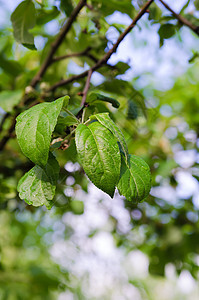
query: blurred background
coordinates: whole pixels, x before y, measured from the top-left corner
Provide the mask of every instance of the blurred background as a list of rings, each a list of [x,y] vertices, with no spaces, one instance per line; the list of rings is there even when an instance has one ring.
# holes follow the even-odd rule
[[[18,180],[31,166],[21,152],[15,139],[10,139],[5,151],[0,152],[0,299],[16,300],[15,299],[102,300],[195,300],[199,299],[199,170],[198,166],[199,158],[199,59],[199,39],[189,28],[183,27],[174,31],[170,38],[164,37],[162,43],[159,28],[164,22],[177,26],[176,20],[169,19],[170,13],[158,3],[150,9],[155,13],[151,17],[147,14],[139,21],[139,25],[126,37],[109,61],[111,65],[118,65],[119,73],[105,70],[93,74],[90,88],[115,97],[121,104],[118,110],[108,104],[98,109],[109,111],[114,120],[124,133],[130,153],[142,156],[149,165],[152,173],[152,188],[147,201],[136,205],[127,201],[116,192],[113,199],[95,187],[85,176],[76,156],[74,140],[66,151],[56,154],[62,166],[59,182],[53,208],[49,211],[43,207],[37,208],[29,206],[19,199],[16,190]],[[60,14],[53,19],[32,29],[35,36],[35,44],[38,52],[28,50],[14,41],[11,28],[10,15],[21,1],[0,0],[0,91],[7,89],[22,89],[33,75],[54,36],[58,33],[61,25],[66,16],[60,10],[60,1],[45,1],[47,10],[55,6]],[[112,9],[105,7],[104,22],[99,30],[105,38],[97,39],[93,54],[102,54],[103,45],[109,46],[115,42],[120,33],[131,21],[130,15],[116,8]],[[83,58],[76,57],[51,67],[44,80],[44,88],[61,77],[79,73],[88,68],[91,62]],[[68,49],[74,52],[81,49],[87,41],[80,36],[81,28],[87,27],[91,40],[95,38],[96,32],[90,15],[83,11],[73,29],[61,50]],[[178,14],[187,2],[183,13],[194,17],[196,23],[199,15],[194,1],[166,1]],[[56,93],[71,94],[71,108],[77,108],[80,102],[76,95],[83,85],[84,81],[74,83]],[[23,70],[14,82],[12,64],[10,72],[5,59],[18,61]],[[3,104],[0,111],[2,120],[5,113]],[[137,10],[139,1],[131,1]],[[155,22],[155,17],[161,17],[161,22]]]

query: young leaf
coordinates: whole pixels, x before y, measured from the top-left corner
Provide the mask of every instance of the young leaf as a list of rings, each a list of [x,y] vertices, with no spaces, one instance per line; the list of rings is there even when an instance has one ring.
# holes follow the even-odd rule
[[[59,15],[59,11],[56,6],[53,6],[51,10],[44,10],[43,8],[39,9],[37,9],[36,20],[37,25],[43,25],[49,22],[54,19]]]
[[[83,124],[78,125],[76,132],[75,138],[77,150],[80,160],[87,175],[92,182],[99,188],[108,194],[113,197],[116,185],[119,179],[121,162],[121,158],[119,148],[116,140],[114,136],[107,128],[103,126],[98,122],[94,122],[87,126]]]
[[[144,160],[139,157],[134,155],[130,155],[130,165],[126,164],[126,162],[122,157],[122,161],[120,178],[119,182],[117,186],[120,194],[121,195],[125,196],[127,200],[132,201],[136,203],[141,201],[145,199],[148,195],[150,191],[151,185],[151,179],[150,170],[148,165]]]
[[[57,122],[57,119],[63,106],[67,102],[69,97],[67,95],[66,97],[62,97],[53,102],[49,103],[42,103],[32,107],[19,115],[17,118],[16,131],[17,138],[22,151],[30,160],[36,164],[41,166],[45,166],[47,162],[48,158],[49,147],[50,147],[51,136]]]
[[[19,197],[23,200],[30,205],[36,206],[36,207],[44,205],[49,209],[52,207],[52,201],[55,194],[56,185],[59,175],[59,165],[57,161],[54,156],[50,153],[48,161],[44,169],[37,165],[25,174],[19,181],[17,189],[19,193]]]
[[[161,25],[158,31],[158,32],[160,39],[160,46],[164,45],[163,44],[164,39],[168,39],[172,37],[175,33],[175,27],[176,29],[175,25],[168,23],[166,24]]]
[[[92,93],[88,96],[87,103],[94,103],[96,101],[100,101],[98,100],[111,103],[113,107],[118,108],[119,108],[120,104],[116,99],[102,95],[98,93]]]
[[[0,92],[0,107],[6,112],[12,112],[13,109],[15,105],[17,105],[20,101],[22,97],[23,92],[22,90],[6,91],[7,90]]]
[[[100,123],[112,132],[112,133],[120,144],[121,147],[126,159],[127,162],[128,160],[128,148],[126,142],[126,141],[122,132],[116,125],[113,121],[109,116],[109,113],[101,113],[91,116],[90,117],[91,121],[93,119],[97,119],[99,122]]]
[[[33,28],[35,25],[36,20],[35,11],[35,7],[32,1],[30,0],[25,0],[19,4],[11,16],[11,19],[14,31],[14,36],[17,41],[25,46],[34,50],[36,49],[34,43],[34,37],[33,35],[29,33],[29,29]]]
[[[71,125],[77,124],[77,119],[71,116],[67,116],[65,117],[59,116],[57,122],[55,129],[55,133],[56,132],[62,135],[66,133],[66,127],[73,126]]]

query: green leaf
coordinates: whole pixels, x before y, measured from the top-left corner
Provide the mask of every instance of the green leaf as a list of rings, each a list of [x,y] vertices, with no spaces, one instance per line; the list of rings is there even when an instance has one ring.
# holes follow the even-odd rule
[[[41,25],[45,24],[54,19],[59,15],[59,11],[56,6],[53,6],[51,10],[45,10],[42,8],[37,10],[36,13],[37,17],[36,15],[36,21],[37,25]]]
[[[113,107],[118,108],[119,108],[120,104],[116,99],[102,95],[98,93],[92,93],[88,96],[87,101],[87,103],[94,103],[96,101],[103,101],[111,103]]]
[[[184,11],[188,6],[190,2],[190,0],[188,0],[182,8],[179,13],[180,15],[183,14]]]
[[[23,43],[22,45],[27,48],[31,50],[37,50],[37,49],[34,44]]]
[[[199,58],[199,52],[195,52],[195,54],[194,52],[192,56],[189,60],[189,63],[194,63],[197,58]]]
[[[194,3],[196,10],[199,10],[199,4],[198,0],[195,0]]]
[[[119,179],[121,162],[121,158],[119,148],[117,142],[115,138],[109,130],[98,122],[94,122],[87,126],[83,124],[78,125],[76,132],[75,138],[77,150],[80,160],[85,171],[90,180],[99,188],[108,194],[113,197],[116,185]]]
[[[95,5],[99,6],[99,2],[100,3],[100,9],[105,16],[110,15],[114,12],[116,8],[119,12],[128,14],[131,18],[134,10],[134,8],[130,1],[128,0],[111,0],[113,1],[101,0],[100,2],[98,0],[94,0],[92,1]]]
[[[128,102],[128,107],[127,118],[130,119],[134,120],[137,119],[138,115],[138,109],[136,104],[130,100]]]
[[[101,113],[91,116],[90,117],[91,121],[93,119],[97,119],[101,124],[111,131],[111,132],[115,137],[118,142],[119,142],[126,159],[127,162],[128,160],[128,148],[126,142],[126,141],[122,132],[116,125],[113,121],[109,116],[109,113]]]
[[[71,0],[61,0],[61,2],[60,6],[61,10],[65,12],[67,16],[71,16],[70,15],[73,10],[73,5]]]
[[[59,115],[58,119],[55,129],[56,132],[60,134],[65,134],[66,127],[73,126],[71,125],[77,124],[77,119],[75,117],[69,116],[64,117],[60,116]]]
[[[141,201],[145,199],[148,195],[150,191],[151,185],[151,179],[150,170],[148,165],[143,159],[139,157],[134,155],[130,155],[130,165],[126,164],[126,162],[122,157],[122,161],[120,178],[119,182],[117,186],[120,194],[121,195],[125,196],[127,200],[132,201],[136,203]]]
[[[47,162],[48,158],[48,154],[51,140],[51,136],[57,122],[57,119],[63,106],[68,100],[69,96],[65,96],[60,98],[53,102],[49,103],[42,103],[32,107],[26,111],[22,113],[17,117],[16,132],[17,138],[22,151],[30,160],[36,164],[41,166],[45,166]]]
[[[158,31],[158,33],[160,37],[160,41],[163,41],[164,39],[168,39],[172,37],[175,33],[175,25],[171,24],[167,23],[169,24],[165,24],[161,25]]]
[[[124,74],[129,68],[130,70],[130,68],[129,64],[119,61],[115,66],[116,70],[117,70],[117,74]]]
[[[34,167],[21,178],[18,184],[17,190],[18,190],[20,198],[30,205],[36,206],[36,207],[44,205],[49,209],[51,208],[53,204],[52,201],[55,195],[56,183],[58,179],[59,175],[59,165],[57,161],[54,156],[50,153],[48,161],[44,169],[37,165]]]
[[[162,12],[160,8],[154,3],[154,5],[153,3],[150,7],[149,14],[149,20],[156,21],[160,22],[159,21],[162,15]]]
[[[34,49],[36,49],[34,45],[34,37],[33,35],[29,33],[29,29],[33,28],[35,26],[36,18],[35,7],[32,1],[30,0],[25,0],[19,4],[11,16],[12,25],[14,30],[14,36],[17,41],[27,47]]]
[[[23,93],[23,91],[21,90],[16,90],[12,91],[4,91],[0,92],[0,107],[6,112],[12,112],[13,108],[19,103],[22,97]]]
[[[17,77],[19,74],[23,72],[23,68],[20,64],[19,62],[13,60],[9,60],[6,58],[5,57],[1,52],[0,55],[0,69],[1,67],[4,71],[5,72],[13,77]]]

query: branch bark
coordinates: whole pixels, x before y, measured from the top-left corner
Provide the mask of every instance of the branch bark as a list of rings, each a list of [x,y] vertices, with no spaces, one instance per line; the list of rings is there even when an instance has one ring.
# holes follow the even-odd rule
[[[63,41],[63,40],[65,37],[65,36],[70,29],[77,16],[80,11],[86,4],[86,0],[80,0],[80,1],[76,7],[72,12],[70,16],[65,24],[62,28],[56,39],[52,44],[51,47],[51,49],[45,60],[43,64],[38,72],[32,80],[30,84],[31,87],[35,87],[37,84],[39,82],[49,66],[52,62],[53,61],[53,57],[55,53]]]
[[[83,72],[80,74],[76,75],[64,80],[62,80],[54,84],[48,91],[53,91],[57,89],[59,87],[87,76],[88,75],[90,70],[92,71],[92,73],[103,66],[105,64],[106,64],[109,59],[114,52],[116,52],[117,49],[119,45],[129,32],[134,28],[138,21],[145,13],[154,0],[149,0],[142,8],[140,11],[129,26],[126,29],[119,37],[118,39],[111,49],[98,61],[95,65],[88,70]]]
[[[69,58],[74,57],[86,56],[91,58],[94,62],[98,61],[97,59],[92,56],[93,55],[88,52],[91,50],[91,47],[87,47],[86,49],[80,52],[72,53],[60,56],[54,57],[53,56],[52,63],[55,62],[65,59]]]
[[[88,76],[86,82],[85,87],[83,91],[83,95],[81,103],[81,105],[82,107],[85,103],[87,94],[89,89],[91,77],[93,72],[91,68],[88,72]]]
[[[179,22],[188,27],[194,32],[198,35],[199,35],[199,27],[194,25],[185,18],[179,14],[178,14],[170,8],[171,7],[167,5],[163,0],[159,0],[165,7],[166,8],[174,15],[176,19],[178,19]]]

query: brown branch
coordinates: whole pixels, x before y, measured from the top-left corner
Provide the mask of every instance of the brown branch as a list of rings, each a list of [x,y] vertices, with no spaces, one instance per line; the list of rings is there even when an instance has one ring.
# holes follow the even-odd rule
[[[11,125],[8,130],[8,133],[1,139],[0,144],[0,150],[2,150],[10,138],[12,137],[14,129],[15,129],[15,126],[16,120],[14,116],[11,124]]]
[[[56,83],[52,86],[51,86],[49,90],[46,91],[48,92],[53,91],[57,89],[59,87],[70,83],[82,78],[86,77],[88,75],[88,71],[89,70],[85,71],[77,75],[74,75],[67,79],[64,79]]]
[[[73,57],[87,56],[88,53],[91,49],[91,47],[87,47],[86,49],[80,52],[72,53],[56,57],[55,56],[52,60],[52,62],[56,62],[61,60]]]
[[[95,56],[90,53],[88,53],[84,56],[86,56],[92,60],[96,63],[98,62],[98,60]]]
[[[171,9],[163,0],[159,0],[165,7],[166,8],[172,13],[179,22],[188,27],[194,32],[198,35],[199,35],[199,26],[196,26],[194,25],[185,18],[179,14],[178,14]]]
[[[92,67],[88,72],[88,76],[86,82],[85,87],[83,91],[83,95],[81,103],[81,105],[82,107],[85,103],[87,94],[89,89],[91,77],[93,72],[92,69]]]
[[[2,119],[0,126],[0,134],[3,129],[3,126],[5,122],[10,115],[10,113],[5,113]]]
[[[126,29],[119,37],[117,41],[109,51],[92,67],[89,69],[92,70],[92,73],[103,66],[104,65],[105,65],[113,53],[116,52],[116,51],[118,47],[121,42],[126,36],[135,26],[140,18],[144,15],[148,8],[154,0],[149,0],[142,8],[140,11],[129,26]],[[87,76],[89,72],[89,70],[87,70],[80,74],[76,75],[64,80],[62,80],[54,84],[48,91],[53,91],[57,89],[59,87]]]
[[[67,33],[70,29],[77,16],[80,11],[86,4],[86,0],[80,0],[80,1],[76,7],[72,12],[70,16],[65,24],[62,28],[56,39],[51,45],[51,49],[45,60],[43,64],[38,72],[32,80],[30,84],[30,86],[35,87],[40,80],[53,60],[53,56],[61,44]]]

